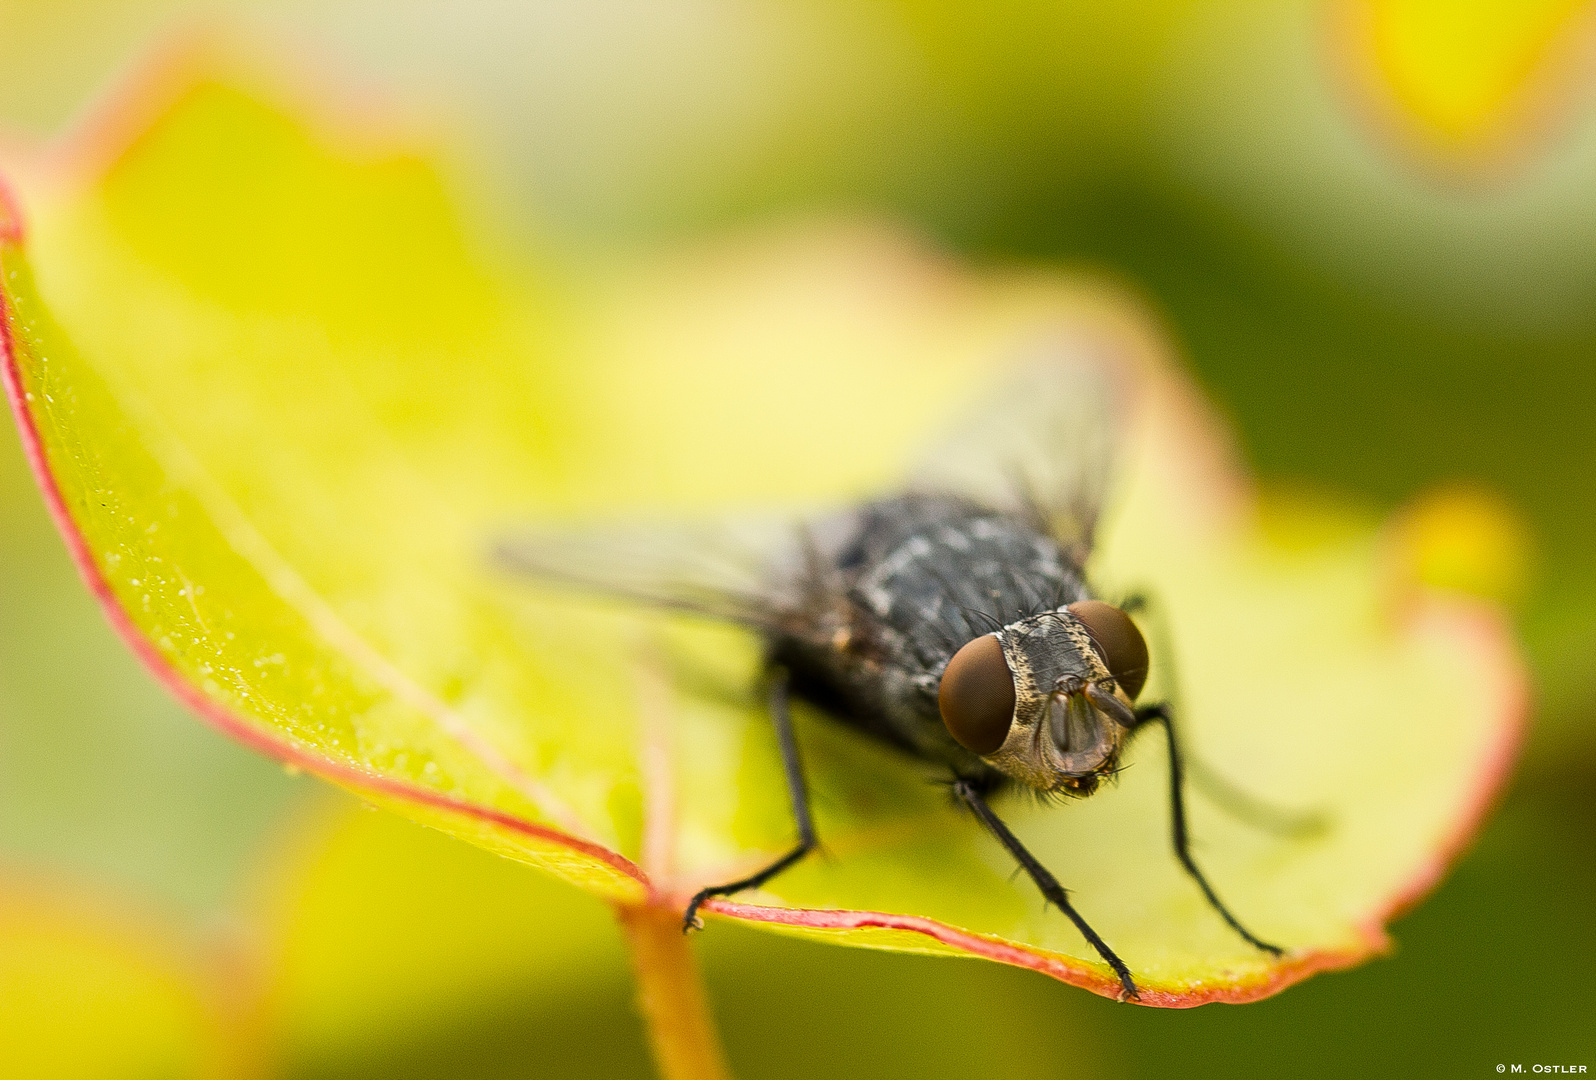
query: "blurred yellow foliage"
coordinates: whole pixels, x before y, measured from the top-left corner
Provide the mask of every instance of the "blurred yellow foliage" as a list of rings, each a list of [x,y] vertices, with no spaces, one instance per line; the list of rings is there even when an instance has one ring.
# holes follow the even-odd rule
[[[1421,495],[1391,522],[1388,534],[1397,571],[1406,581],[1510,604],[1523,600],[1532,578],[1533,552],[1530,530],[1518,512],[1498,496],[1479,486],[1459,484],[1439,487]]]
[[[50,890],[21,889],[12,881],[0,897],[0,1068],[7,1080],[108,1080],[131,1077],[186,1078],[237,1074],[225,1063],[228,1035],[199,971],[160,932],[100,903]]]
[[[1364,0],[1351,6],[1354,51],[1383,94],[1388,94],[1408,125],[1442,151],[1471,152],[1515,134],[1550,100],[1565,97],[1580,69],[1574,62],[1591,25],[1590,0]]]

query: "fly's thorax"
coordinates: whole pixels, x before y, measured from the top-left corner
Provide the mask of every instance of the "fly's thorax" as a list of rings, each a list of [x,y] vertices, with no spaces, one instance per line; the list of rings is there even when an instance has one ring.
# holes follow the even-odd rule
[[[1014,683],[1015,703],[1012,724],[1002,745],[983,759],[998,769],[1032,787],[1046,791],[1070,790],[1089,794],[1101,777],[1115,767],[1126,730],[1119,722],[1092,705],[1083,689],[1089,684],[1113,688],[1113,695],[1130,707],[1122,689],[1113,684],[1111,674],[1085,625],[1067,611],[1061,610],[1021,619],[996,633]]]

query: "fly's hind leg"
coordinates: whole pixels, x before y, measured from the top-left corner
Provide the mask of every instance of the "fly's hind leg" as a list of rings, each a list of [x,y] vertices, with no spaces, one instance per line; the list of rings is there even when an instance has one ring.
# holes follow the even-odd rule
[[[1170,766],[1170,801],[1172,842],[1178,859],[1185,871],[1199,886],[1209,903],[1231,928],[1250,944],[1275,956],[1283,955],[1283,948],[1262,941],[1242,925],[1219,898],[1191,855],[1183,796],[1184,774],[1181,751],[1168,705],[1155,704],[1136,709],[1137,731],[1149,723],[1162,723],[1167,738]]]
[[[1016,860],[1046,898],[1066,915],[1118,977],[1126,999],[1139,1001],[1139,994],[1129,969],[1073,907],[1068,900],[1068,893],[1055,878],[1020,842],[988,805],[980,789],[970,781],[960,779],[954,783],[954,793],[968,805],[985,827],[991,832]]]
[[[786,782],[799,837],[797,845],[789,852],[757,873],[736,881],[702,889],[692,898],[682,918],[684,932],[702,925],[696,914],[705,901],[714,896],[725,896],[761,886],[797,862],[818,845],[811,813],[806,783],[790,716],[787,672],[777,667],[773,675],[770,699],[770,709],[782,757]]]

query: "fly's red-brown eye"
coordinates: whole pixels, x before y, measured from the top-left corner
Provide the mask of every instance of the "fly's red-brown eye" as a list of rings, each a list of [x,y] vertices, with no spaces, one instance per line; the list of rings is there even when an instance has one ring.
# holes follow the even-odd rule
[[[1110,672],[1132,702],[1137,698],[1146,681],[1149,662],[1149,653],[1143,636],[1129,617],[1121,610],[1101,601],[1087,600],[1068,605],[1067,610],[1084,625],[1097,645]]]
[[[998,638],[994,635],[986,635],[969,642],[957,651],[946,667],[939,684],[939,708],[946,727],[959,744],[979,755],[987,755],[1001,747],[1008,735],[1016,703],[1015,687]]]

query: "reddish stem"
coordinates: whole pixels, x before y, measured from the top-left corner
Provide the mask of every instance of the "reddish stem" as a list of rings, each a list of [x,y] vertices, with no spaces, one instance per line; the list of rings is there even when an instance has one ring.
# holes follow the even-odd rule
[[[629,942],[638,986],[639,1000],[655,1061],[663,1080],[731,1080],[697,964],[683,932],[680,915],[672,908],[655,905],[617,906],[617,914]]]

